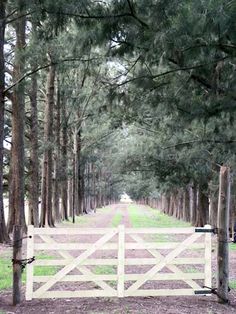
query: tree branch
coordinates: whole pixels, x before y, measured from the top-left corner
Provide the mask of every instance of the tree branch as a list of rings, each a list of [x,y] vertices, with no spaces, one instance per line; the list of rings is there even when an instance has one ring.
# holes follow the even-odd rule
[[[74,61],[88,62],[97,59],[97,58],[86,59],[74,58],[68,58],[54,62],[51,62],[45,65],[39,67],[31,71],[30,71],[24,75],[18,80],[15,82],[10,86],[4,90],[4,94],[6,95],[10,90],[23,81],[23,80],[37,72],[43,69],[45,69],[53,65],[57,65],[63,62]]]
[[[206,143],[223,144],[229,144],[236,143],[236,140],[227,140],[225,141],[221,140],[223,141],[217,140],[194,140],[190,141],[179,143],[165,147],[162,147],[163,151],[164,150],[177,147],[182,146],[198,143]]]
[[[207,63],[199,64],[200,65],[182,67],[164,72],[159,74],[153,75],[145,75],[133,78],[125,81],[119,84],[117,84],[117,86],[121,86],[134,81],[141,79],[153,79],[168,75],[169,74],[183,71],[187,71],[204,67],[205,66],[210,64],[214,64],[220,61],[222,61],[228,58],[229,57],[225,57],[223,58],[218,59]]]

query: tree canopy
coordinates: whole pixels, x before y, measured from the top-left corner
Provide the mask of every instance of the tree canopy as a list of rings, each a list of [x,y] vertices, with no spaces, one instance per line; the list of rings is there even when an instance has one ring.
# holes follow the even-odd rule
[[[9,0],[1,2],[1,39],[0,56],[1,76],[0,81],[1,125],[1,183],[0,220],[1,228],[0,241],[5,241],[14,224],[25,224],[25,200],[29,207],[28,222],[42,226],[48,225],[52,226],[58,221],[81,214],[112,201],[117,201],[122,193],[126,192],[135,200],[160,199],[164,196],[168,205],[178,197],[180,203],[187,193],[198,195],[197,206],[203,207],[198,210],[198,217],[192,217],[192,222],[201,225],[207,221],[209,213],[206,205],[209,198],[213,204],[217,196],[219,165],[231,166],[233,176],[235,167],[235,119],[236,99],[235,88],[236,78],[235,74],[236,40],[235,35],[236,7],[234,1],[175,1],[159,0],[145,1],[141,0],[97,1],[55,1],[47,0],[39,1]],[[6,230],[3,206],[3,197],[9,198],[9,216]]]

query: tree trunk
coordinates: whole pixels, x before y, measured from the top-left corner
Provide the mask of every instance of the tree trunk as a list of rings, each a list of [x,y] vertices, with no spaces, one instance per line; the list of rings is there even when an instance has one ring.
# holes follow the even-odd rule
[[[183,213],[183,219],[188,222],[190,221],[190,197],[189,188],[187,187],[184,191]]]
[[[197,214],[197,188],[195,184],[192,186],[191,193],[191,215],[190,220],[192,224],[196,226]]]
[[[179,220],[183,218],[183,192],[184,191],[180,190],[178,192],[178,201],[177,205],[178,203],[177,207],[178,211],[177,212],[177,219],[179,219]]]
[[[0,4],[0,243],[6,242],[9,241],[5,220],[4,210],[3,195],[3,153],[4,147],[3,149],[4,133],[4,96],[5,80],[4,71],[5,73],[4,51],[5,26],[5,9],[6,1],[1,1]]]
[[[37,80],[37,75],[33,74],[31,77],[31,89],[29,97],[30,97],[31,112],[30,129],[30,154],[29,177],[29,211],[28,224],[31,224],[38,228],[39,225],[39,214],[38,210],[39,196],[39,167],[38,144],[38,120],[37,97],[37,91],[38,87]]]
[[[79,215],[79,174],[78,176],[79,170],[79,157],[78,138],[78,133],[77,126],[74,131],[74,143],[73,162],[73,215],[72,213],[73,219],[73,223],[74,221],[74,219],[75,215]]]
[[[173,216],[175,213],[176,208],[175,207],[175,197],[176,199],[175,193],[172,193],[171,195],[167,197],[167,203],[166,212],[169,216]]]
[[[217,221],[218,205],[218,200],[216,196],[212,193],[210,197],[209,214],[209,220],[210,224],[212,227],[216,227],[217,225]]]
[[[43,159],[42,180],[42,192],[41,190],[42,195],[41,200],[42,198],[41,209],[41,215],[40,226],[45,227],[43,226],[48,226],[53,227],[54,225],[52,211],[52,153],[53,149],[52,145],[53,139],[53,119],[54,97],[55,71],[55,67],[53,64],[49,69],[47,77],[47,97],[45,105],[45,115],[44,136],[44,140],[46,147],[44,153]]]
[[[81,153],[82,143],[81,134],[82,136],[81,126],[78,132],[78,141],[77,145],[78,145],[77,149],[78,159],[78,170],[77,174],[78,178],[78,211],[79,215],[82,215],[84,210],[84,167],[82,166]],[[80,119],[80,115],[78,112],[78,119]]]
[[[61,108],[62,121],[61,122],[61,133],[62,133],[61,137],[62,141],[61,146],[61,189],[62,215],[63,219],[68,220],[68,183],[67,164],[67,160],[68,156],[67,151],[68,140],[67,135],[67,121],[66,108],[65,101],[64,97],[62,97]]]
[[[198,215],[197,226],[203,226],[208,223],[209,217],[209,202],[208,197],[206,194],[206,187],[205,185],[199,187],[199,193],[198,198],[199,196],[198,205]]]
[[[53,192],[53,206],[54,218],[56,222],[60,222],[61,220],[60,203],[60,171],[61,167],[60,163],[61,159],[61,155],[60,151],[61,151],[60,143],[60,139],[61,117],[61,110],[60,83],[58,79],[57,90],[57,100],[55,104],[55,122],[54,135],[56,147],[55,146],[54,157],[54,161]]]
[[[68,201],[69,205],[69,216],[72,217],[73,217],[73,178],[69,178],[68,185],[68,199],[69,203]]]
[[[96,210],[96,206],[97,208],[96,201],[96,169],[94,163],[92,163],[92,169],[91,167],[92,175],[92,200],[93,198],[92,208],[95,212]]]
[[[86,213],[86,208],[85,191],[85,183],[84,179],[85,173],[85,167],[82,166],[80,162],[79,173],[79,212],[81,216],[85,211]]]
[[[24,146],[25,107],[24,98],[24,81],[16,85],[13,90],[12,103],[12,149],[11,160],[12,174],[11,178],[12,182],[11,184],[12,188],[12,207],[9,214],[8,227],[8,231],[12,233],[14,225],[21,225],[24,231],[26,231],[24,204],[24,195],[25,191],[24,184],[24,167],[25,163]],[[13,72],[13,82],[17,82],[24,74],[25,60],[24,54],[25,42],[25,34],[26,20],[25,15],[22,9],[23,1],[19,0],[17,4],[19,8],[18,13],[18,17],[15,22],[16,41],[15,52],[15,58]]]

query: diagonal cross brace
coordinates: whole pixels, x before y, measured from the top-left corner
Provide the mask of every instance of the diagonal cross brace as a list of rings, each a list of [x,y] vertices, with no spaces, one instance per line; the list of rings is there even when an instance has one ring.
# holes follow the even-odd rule
[[[147,272],[146,271],[145,276],[137,281],[127,289],[127,291],[132,292],[136,290],[141,286],[147,281],[151,279],[156,273],[162,269],[183,251],[191,244],[197,240],[201,235],[202,234],[193,234],[182,242],[171,252],[158,264],[153,267]]]
[[[97,241],[94,243],[92,247],[85,251],[76,258],[69,264],[64,267],[56,274],[46,283],[39,288],[34,294],[35,297],[39,297],[52,287],[55,283],[59,281],[86,259],[104,244],[112,238],[112,237],[118,232],[113,230],[106,234]]]
[[[109,285],[105,282],[100,280],[96,280],[96,278],[94,278],[93,282],[95,283],[102,288],[102,289],[107,290],[114,292],[115,292],[115,289],[114,289]],[[94,273],[89,269],[85,266],[81,265],[77,265],[76,269],[77,268],[83,275],[94,275]],[[44,242],[49,243],[57,244],[57,242],[53,239],[51,237],[40,235],[41,238]],[[74,258],[71,254],[66,251],[58,251],[59,254],[65,259],[70,259],[70,258],[74,259]]]
[[[152,249],[147,249],[148,252],[154,257],[158,259],[158,263],[164,259],[164,257],[159,251]],[[191,279],[186,279],[188,280],[182,280],[185,282],[193,289],[201,289],[201,285],[200,287],[195,281]],[[174,273],[181,274],[185,273],[175,265],[166,265],[166,267]],[[133,234],[134,235],[129,235],[137,242],[145,243],[145,242],[140,236]]]

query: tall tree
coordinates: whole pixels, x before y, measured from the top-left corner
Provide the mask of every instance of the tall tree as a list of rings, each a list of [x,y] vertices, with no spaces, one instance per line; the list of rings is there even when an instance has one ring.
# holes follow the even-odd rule
[[[53,114],[54,102],[55,80],[55,74],[56,72],[55,65],[52,64],[49,68],[47,76],[47,84],[46,88],[47,92],[45,106],[44,136],[45,146],[46,146],[44,152],[42,170],[42,178],[41,201],[41,213],[40,226],[50,226],[50,227],[54,226],[53,216],[52,209],[52,185],[53,163],[52,157],[53,145]]]
[[[24,171],[25,161],[24,140],[25,118],[25,107],[24,82],[18,82],[24,74],[25,66],[25,57],[24,53],[26,42],[26,35],[25,31],[26,27],[26,12],[24,9],[24,0],[17,0],[17,10],[16,19],[14,22],[14,26],[16,37],[15,51],[13,71],[13,84],[15,83],[12,96],[12,144],[11,159],[12,171],[11,176],[12,198],[12,202],[9,215],[8,226],[8,231],[12,232],[14,225],[21,225],[26,230],[25,216],[24,203],[25,192]]]
[[[60,82],[58,77],[57,82],[57,96],[56,98],[54,111],[55,113],[54,117],[55,123],[54,132],[55,144],[55,148],[53,156],[54,167],[53,178],[53,205],[52,205],[54,212],[54,218],[56,222],[61,222],[60,201],[61,192],[60,188],[61,174],[60,176],[61,170],[61,143],[60,139],[61,119],[61,95]]]
[[[28,222],[36,227],[39,226],[39,212],[38,208],[39,200],[39,168],[38,135],[38,116],[37,93],[38,84],[37,79],[37,75],[35,72],[31,77],[31,89],[29,93],[30,102],[31,106],[30,127],[30,150],[29,173],[29,215]]]
[[[4,76],[5,71],[4,50],[5,29],[6,15],[5,17],[6,9],[6,1],[1,1],[0,4],[0,243],[4,242],[9,240],[6,227],[4,211],[3,194],[3,152],[4,148],[3,144],[4,138],[4,113],[5,97],[4,93],[5,85],[5,74]]]

